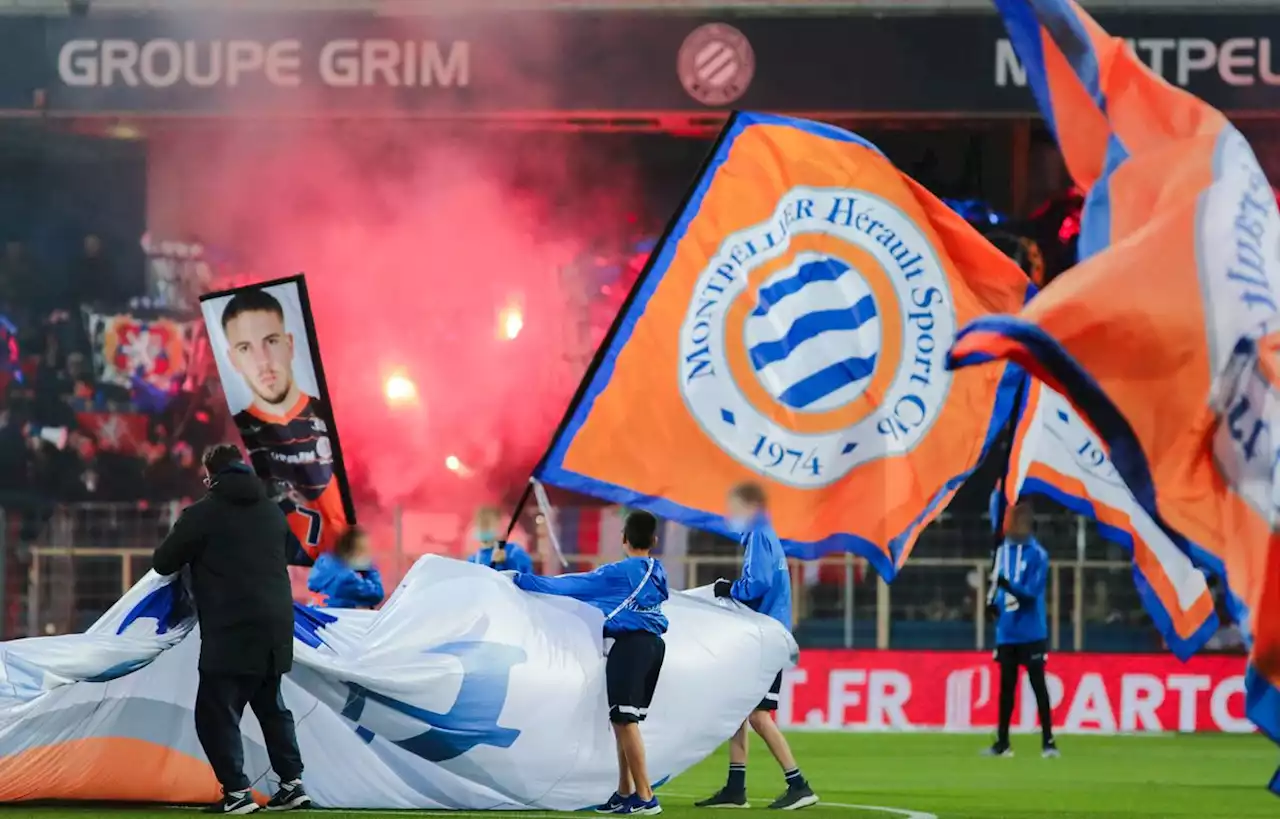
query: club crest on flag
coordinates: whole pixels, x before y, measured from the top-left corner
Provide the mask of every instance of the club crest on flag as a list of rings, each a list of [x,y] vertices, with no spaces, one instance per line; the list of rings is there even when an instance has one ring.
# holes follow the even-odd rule
[[[937,418],[951,384],[938,338],[952,338],[956,327],[949,283],[932,246],[920,227],[897,206],[868,190],[798,187],[785,192],[771,217],[729,237],[700,275],[680,333],[680,390],[688,409],[709,437],[738,462],[786,485],[819,487],[847,475],[852,468],[879,457],[911,451]]]
[[[944,358],[959,326],[974,317],[1022,305],[1030,283],[1019,268],[941,201],[900,172],[871,142],[828,125],[766,114],[736,113],[730,120],[611,328],[536,475],[542,482],[646,511],[687,526],[734,535],[724,516],[725,498],[734,485],[755,481],[767,491],[771,518],[789,556],[811,558],[833,551],[852,551],[865,556],[884,577],[892,578],[906,559],[921,529],[943,509],[1007,422],[1022,380],[1020,372],[948,373]]]

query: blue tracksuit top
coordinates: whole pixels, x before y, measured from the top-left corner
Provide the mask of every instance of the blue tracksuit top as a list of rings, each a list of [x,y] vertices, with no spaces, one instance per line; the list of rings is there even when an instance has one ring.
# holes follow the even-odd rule
[[[785,553],[779,539],[767,517],[759,514],[749,525],[739,540],[745,551],[744,563],[741,577],[734,582],[730,592],[732,597],[760,613],[775,619],[790,631],[792,622],[791,580]]]
[[[992,586],[991,600],[1000,610],[996,626],[996,641],[998,645],[1028,643],[1047,639],[1048,633],[1044,598],[1048,573],[1048,553],[1033,537],[1022,544],[1006,539],[996,552],[994,578],[1003,577],[1009,581],[1009,590]]]
[[[621,633],[642,631],[660,635],[667,631],[668,621],[660,607],[669,597],[666,573],[660,561],[651,557],[629,557],[620,561],[602,566],[591,572],[545,577],[524,573],[513,576],[514,585],[526,591],[570,597],[592,605],[605,614],[604,634],[614,636]]]
[[[532,573],[534,569],[532,558],[519,544],[509,542],[506,546],[506,562],[496,563],[493,560],[494,547],[484,547],[472,555],[467,561],[487,566],[499,571],[506,570],[512,570],[523,573]]]
[[[376,568],[359,571],[353,569],[336,556],[326,553],[318,557],[308,576],[308,589],[327,598],[322,606],[333,608],[371,608],[383,601],[384,591],[379,572]]]

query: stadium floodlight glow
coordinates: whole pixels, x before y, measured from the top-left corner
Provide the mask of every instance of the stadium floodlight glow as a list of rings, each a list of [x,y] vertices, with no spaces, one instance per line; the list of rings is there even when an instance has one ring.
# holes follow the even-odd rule
[[[469,478],[475,473],[455,455],[451,454],[445,458],[445,464],[446,468],[457,475],[462,478]]]
[[[510,305],[499,311],[498,328],[500,338],[507,340],[513,340],[519,335],[524,325],[522,312],[519,306]]]
[[[395,407],[416,403],[418,395],[416,384],[405,375],[397,373],[387,378],[384,384],[384,394],[388,405]]]

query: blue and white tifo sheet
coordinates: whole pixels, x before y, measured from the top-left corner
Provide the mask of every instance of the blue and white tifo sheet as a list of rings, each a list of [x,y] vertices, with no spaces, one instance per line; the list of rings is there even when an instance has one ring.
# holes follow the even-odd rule
[[[433,556],[421,559],[380,612],[296,608],[294,670],[286,677],[285,698],[295,717],[307,788],[321,807],[394,809],[578,809],[605,801],[617,786],[616,752],[607,719],[601,613],[577,601],[522,593],[505,576],[483,567]],[[0,803],[40,799],[117,800],[187,803],[214,800],[220,793],[193,730],[199,636],[180,585],[151,573],[85,634],[0,642]],[[654,781],[669,779],[705,758],[730,736],[767,691],[777,671],[794,664],[795,642],[777,622],[697,589],[674,593],[664,609],[670,620],[666,657],[652,708],[642,728]],[[275,788],[257,721],[245,716],[246,771],[260,795]]]

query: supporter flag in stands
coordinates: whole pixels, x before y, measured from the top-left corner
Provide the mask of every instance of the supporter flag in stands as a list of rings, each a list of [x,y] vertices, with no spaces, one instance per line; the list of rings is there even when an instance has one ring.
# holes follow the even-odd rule
[[[227,401],[256,473],[278,492],[299,544],[293,562],[307,564],[332,546],[338,535],[356,520],[321,363],[319,350],[303,276],[289,278],[201,296],[201,306],[211,347]]]
[[[1028,378],[1024,402],[1014,436],[1004,488],[1009,503],[1028,495],[1045,496],[1078,514],[1094,519],[1102,536],[1130,552],[1138,595],[1169,648],[1184,660],[1202,647],[1216,632],[1218,622],[1205,576],[1139,505],[1109,459],[1106,446],[1064,397],[1037,381]]]
[[[1086,195],[1079,244],[1080,261],[1029,303],[1018,317],[984,317],[964,329],[952,353],[957,367],[997,359],[1015,359],[1069,399],[1101,434],[1113,463],[1139,503],[1198,564],[1225,576],[1230,602],[1252,644],[1246,696],[1248,717],[1275,741],[1280,739],[1280,543],[1275,533],[1280,397],[1280,335],[1280,215],[1270,187],[1247,141],[1222,114],[1149,71],[1122,40],[1111,37],[1075,4],[1062,0],[997,0],[1046,122],[1054,129],[1068,168]],[[1280,792],[1280,774],[1271,784]]]
[[[117,453],[130,456],[142,455],[143,447],[148,443],[149,419],[147,415],[139,413],[95,412],[81,412],[76,414],[77,425],[82,432],[91,436],[101,451]]]
[[[138,380],[151,389],[170,394],[179,387],[186,375],[194,322],[180,321],[167,317],[140,317],[129,314],[103,314],[85,310],[85,319],[94,359],[97,381],[132,389]]]
[[[894,577],[923,526],[943,508],[1007,421],[1019,382],[996,369],[950,374],[943,364],[946,350],[962,322],[1022,305],[1029,282],[1018,267],[927,191],[898,171],[872,143],[827,125],[769,115],[734,114],[607,337],[537,474],[544,482],[645,510],[685,524],[730,535],[721,513],[730,487],[752,479],[768,488],[775,526],[791,554],[807,558],[843,548],[865,555],[885,577]]]

